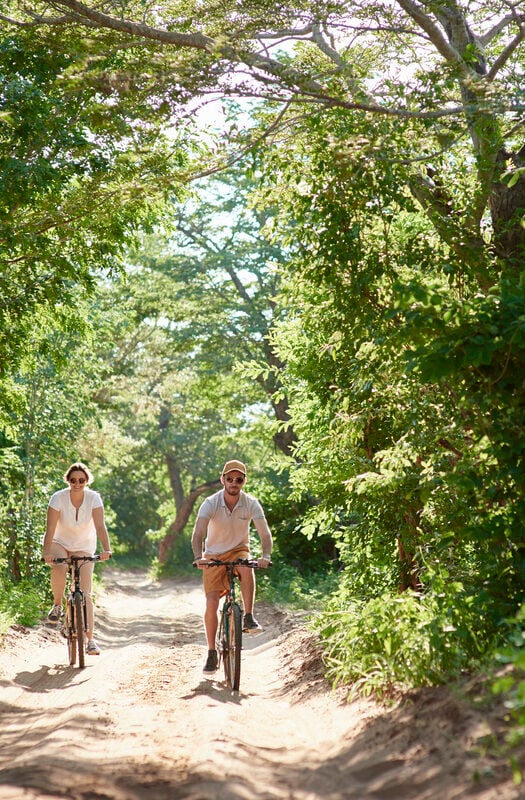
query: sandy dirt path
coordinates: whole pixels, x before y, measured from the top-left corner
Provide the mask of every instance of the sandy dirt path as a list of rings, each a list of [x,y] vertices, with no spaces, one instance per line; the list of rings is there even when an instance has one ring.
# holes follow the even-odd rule
[[[517,800],[525,796],[524,788],[514,785],[503,760],[487,757],[481,744],[497,722],[497,715],[473,711],[442,689],[415,694],[412,702],[383,709],[369,701],[349,702],[326,686],[321,678],[315,644],[298,617],[258,602],[257,615],[266,630],[257,636],[245,636],[240,692],[228,691],[219,672],[214,680],[203,678],[202,667],[206,652],[202,627],[203,597],[199,578],[154,582],[146,574],[106,569],[97,600],[97,638],[103,650],[99,657],[89,657],[84,670],[67,666],[65,641],[45,624],[35,629],[11,629],[0,649],[0,800],[244,800],[453,800],[472,797],[481,800]]]

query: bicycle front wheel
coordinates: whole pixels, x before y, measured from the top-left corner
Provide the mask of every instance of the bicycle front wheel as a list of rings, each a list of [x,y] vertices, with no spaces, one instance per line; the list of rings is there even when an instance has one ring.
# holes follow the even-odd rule
[[[75,592],[74,599],[75,625],[77,644],[78,651],[79,667],[82,668],[85,666],[84,634],[84,618],[83,597],[80,592]]]
[[[223,608],[220,613],[220,622],[216,642],[216,647],[218,655],[218,667],[220,668],[222,660],[226,682],[229,683],[229,674],[228,670],[229,666],[227,656],[228,647],[227,638],[227,630],[228,626],[227,619],[227,611]]]
[[[67,642],[69,665],[74,666],[76,662],[76,638],[74,634],[74,621],[73,617],[74,611],[74,607],[71,599],[68,597],[66,604],[65,620],[64,627],[64,632]]]
[[[228,614],[228,629],[227,633],[228,643],[228,651],[227,655],[228,667],[228,671],[227,680],[232,690],[238,691],[240,684],[241,661],[242,639],[242,615],[240,607],[237,603],[233,603],[230,607]]]

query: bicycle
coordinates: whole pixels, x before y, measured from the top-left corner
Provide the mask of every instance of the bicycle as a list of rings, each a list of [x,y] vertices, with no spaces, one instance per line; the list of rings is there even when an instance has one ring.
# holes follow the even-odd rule
[[[223,561],[215,559],[209,559],[207,566],[225,567],[229,583],[229,588],[223,602],[217,636],[218,669],[222,660],[227,685],[234,691],[238,691],[240,686],[243,610],[236,598],[235,589],[236,567],[241,566],[249,567],[253,569],[257,569],[257,561],[248,559],[238,559],[234,561]]]
[[[82,669],[85,665],[85,652],[84,643],[87,626],[86,597],[80,586],[80,570],[84,563],[101,560],[99,555],[92,556],[80,556],[58,557],[53,559],[53,564],[66,563],[68,567],[68,590],[66,595],[64,620],[62,632],[67,641],[69,664],[74,667],[76,661],[78,651],[78,666]]]

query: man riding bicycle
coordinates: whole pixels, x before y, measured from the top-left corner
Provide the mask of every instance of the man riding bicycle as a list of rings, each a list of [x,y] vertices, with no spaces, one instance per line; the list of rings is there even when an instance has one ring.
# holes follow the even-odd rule
[[[220,598],[226,594],[229,587],[226,571],[222,569],[206,569],[207,559],[217,559],[229,561],[239,558],[250,558],[249,543],[249,530],[252,519],[261,541],[263,555],[258,561],[258,567],[265,568],[271,563],[272,536],[261,505],[257,499],[243,491],[246,480],[246,466],[242,461],[230,460],[224,466],[220,479],[224,488],[204,500],[199,510],[192,536],[192,544],[196,566],[203,570],[203,584],[206,600],[204,620],[208,649],[208,655],[203,672],[208,673],[216,672],[218,664],[218,656],[215,646]],[[243,631],[250,633],[261,629],[253,614],[256,585],[253,569],[241,566],[237,570],[240,581],[244,610]]]

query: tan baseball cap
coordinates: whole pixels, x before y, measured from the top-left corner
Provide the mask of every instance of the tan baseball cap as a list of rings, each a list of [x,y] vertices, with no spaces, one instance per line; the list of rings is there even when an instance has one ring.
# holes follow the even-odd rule
[[[224,466],[222,471],[222,475],[226,474],[233,471],[237,471],[241,472],[246,477],[246,467],[244,463],[240,461],[236,460],[231,460],[226,462]]]

